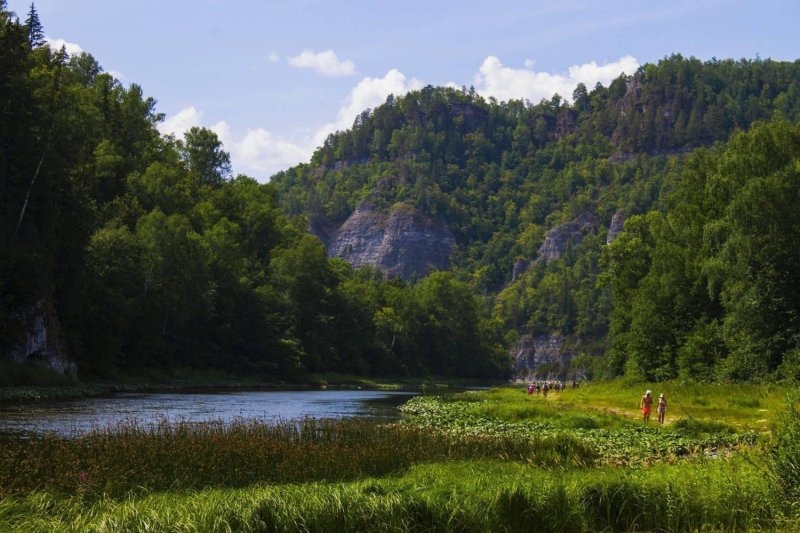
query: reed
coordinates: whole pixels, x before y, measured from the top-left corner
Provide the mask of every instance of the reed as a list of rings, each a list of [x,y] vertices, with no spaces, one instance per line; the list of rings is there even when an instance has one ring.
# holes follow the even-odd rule
[[[27,440],[7,438],[0,449],[0,495],[23,494],[33,491],[47,491],[96,497],[102,495],[118,497],[137,490],[201,489],[207,487],[242,487],[254,484],[319,481],[341,481],[388,474],[421,462],[495,458],[548,466],[578,466],[591,463],[595,456],[591,446],[567,435],[526,438],[510,435],[450,435],[440,430],[409,425],[385,424],[360,419],[336,420],[306,419],[273,423],[241,420],[228,423],[171,423],[164,421],[154,426],[144,426],[131,422],[93,431],[76,438],[68,438],[52,434]]]

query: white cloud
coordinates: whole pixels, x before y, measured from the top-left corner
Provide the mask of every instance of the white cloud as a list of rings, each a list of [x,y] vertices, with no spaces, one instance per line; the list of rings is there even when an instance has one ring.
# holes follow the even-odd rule
[[[274,63],[280,60],[280,57],[278,53],[274,51],[270,51],[267,56],[267,60],[272,63]]]
[[[585,64],[571,66],[566,75],[535,71],[531,68],[519,69],[504,66],[496,56],[489,56],[484,61],[475,77],[475,88],[485,96],[492,96],[502,101],[513,99],[526,99],[535,103],[551,97],[556,93],[569,100],[578,83],[583,83],[590,89],[598,82],[607,85],[621,73],[632,74],[640,67],[635,57],[627,55],[614,62],[599,66],[594,61]]]
[[[349,60],[340,61],[333,50],[330,49],[323,52],[316,53],[310,50],[304,50],[301,54],[287,59],[290,65],[297,68],[306,68],[311,69],[325,76],[348,76],[356,74],[355,64]]]
[[[83,51],[82,47],[78,44],[69,42],[63,39],[54,39],[45,37],[45,41],[51,49],[57,51],[64,47],[69,55],[80,55]]]
[[[165,135],[174,135],[177,137],[182,137],[184,133],[194,126],[200,126],[204,112],[197,110],[194,106],[190,106],[181,110],[168,118],[158,125],[158,130]]]
[[[125,77],[121,72],[114,70],[110,70],[106,72],[112,76],[116,79],[120,81],[124,79]]]
[[[229,125],[225,121],[221,121],[210,127],[218,136],[231,156],[232,162],[236,172],[255,176],[264,180],[279,171],[308,160],[312,152],[307,148],[277,136],[262,128],[248,129],[244,135],[237,138],[231,133]]]
[[[223,144],[224,149],[230,153],[235,173],[244,173],[264,180],[279,171],[308,160],[314,148],[299,145],[277,136],[262,128],[248,129],[244,135],[240,136],[233,134],[227,121],[220,121],[212,125],[204,125],[209,129],[215,132]],[[203,119],[204,113],[193,106],[189,106],[179,111],[157,126],[163,135],[174,135],[180,139],[186,131],[195,126],[204,126]]]
[[[590,89],[598,82],[607,85],[622,73],[629,74],[633,74],[640,66],[636,58],[630,55],[627,55],[614,62],[599,67],[595,61],[581,65],[570,66],[569,71],[569,78],[579,83],[584,83]]]
[[[391,69],[383,78],[375,78],[365,77],[353,88],[338,113],[336,121],[322,126],[313,137],[315,146],[321,145],[329,134],[352,127],[355,118],[367,108],[373,108],[383,103],[390,94],[397,96],[403,95],[410,91],[420,89],[424,86],[421,81],[414,78],[407,80],[406,76],[396,69]]]

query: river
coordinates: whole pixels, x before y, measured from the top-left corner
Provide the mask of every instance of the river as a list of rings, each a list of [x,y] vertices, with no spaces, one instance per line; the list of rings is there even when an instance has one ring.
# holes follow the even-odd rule
[[[232,391],[208,393],[120,393],[109,396],[71,400],[0,404],[0,433],[31,434],[50,432],[71,436],[99,427],[112,426],[122,422],[135,420],[139,424],[152,424],[162,420],[199,422],[208,421],[231,421],[237,419],[255,419],[269,421],[307,417],[324,418],[367,417],[389,420],[398,418],[400,414],[397,408],[415,394],[409,392],[354,390],[316,390],[294,391]]]

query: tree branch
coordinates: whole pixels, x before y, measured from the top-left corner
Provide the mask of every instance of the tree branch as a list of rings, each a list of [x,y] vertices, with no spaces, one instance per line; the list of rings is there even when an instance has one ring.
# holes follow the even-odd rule
[[[46,148],[43,152],[40,159],[35,172],[27,190],[24,201],[17,224],[14,233],[14,237],[16,238],[20,229],[27,207],[32,189],[36,180],[38,176],[48,149]]]

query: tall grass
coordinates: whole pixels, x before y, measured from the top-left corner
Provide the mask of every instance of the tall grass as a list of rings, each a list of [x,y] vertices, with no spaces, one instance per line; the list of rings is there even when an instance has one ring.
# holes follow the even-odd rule
[[[272,424],[255,421],[218,422],[201,424],[164,422],[150,428],[129,421],[109,429],[97,430],[73,439],[52,435],[27,440],[7,439],[0,449],[0,495],[19,494],[42,490],[72,494],[121,496],[133,490],[199,489],[212,486],[241,487],[257,483],[340,481],[395,472],[419,462],[461,459],[509,459],[547,466],[578,466],[592,462],[595,456],[592,447],[568,435],[521,438],[510,436],[466,435],[455,437],[433,428],[379,423],[367,420],[327,420],[306,419]]]
[[[628,471],[606,468],[580,470],[544,469],[511,462],[475,461],[416,466],[400,477],[335,484],[316,483],[155,494],[121,500],[102,500],[87,504],[78,498],[59,498],[40,493],[0,501],[0,530],[49,531],[323,531],[341,532],[356,531],[744,531],[756,529],[791,529],[778,512],[774,494],[762,471],[743,460],[719,460]]]

